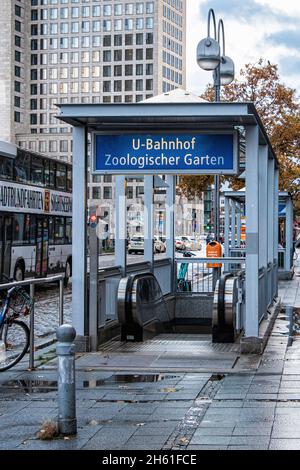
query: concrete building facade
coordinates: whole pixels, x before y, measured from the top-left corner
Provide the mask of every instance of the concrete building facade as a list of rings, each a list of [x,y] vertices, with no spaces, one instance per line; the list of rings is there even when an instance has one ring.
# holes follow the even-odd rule
[[[0,105],[1,109],[0,118],[0,139],[13,144],[17,143],[17,135],[29,131],[29,115],[28,110],[30,81],[29,24],[29,19],[30,9],[26,0],[2,0],[1,4],[0,27]]]
[[[70,161],[72,152],[71,129],[58,121],[56,104],[73,103],[104,103],[137,102],[175,88],[184,88],[186,83],[185,70],[186,0],[155,0],[151,1],[119,0],[3,0],[4,14],[1,18],[0,37],[2,60],[0,100],[5,101],[6,114],[3,123],[1,139],[11,141],[23,147],[55,157]]]
[[[156,0],[150,1],[118,0],[1,0],[2,14],[0,20],[0,57],[2,66],[0,72],[0,139],[43,154],[66,161],[72,162],[72,139],[71,128],[56,119],[58,104],[138,102],[169,91],[186,86],[186,0]],[[114,176],[94,176],[89,174],[89,205],[101,205],[104,218],[108,212],[113,220]],[[132,179],[128,184],[128,210],[131,221],[130,232],[138,232],[142,223],[140,211],[132,208],[139,206],[143,198],[143,180]],[[164,210],[157,205],[157,231],[163,230]],[[114,228],[111,221],[110,231]]]

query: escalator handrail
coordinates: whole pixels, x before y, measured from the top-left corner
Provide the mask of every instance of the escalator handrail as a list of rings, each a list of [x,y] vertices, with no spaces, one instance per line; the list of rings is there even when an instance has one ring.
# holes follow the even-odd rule
[[[232,273],[228,273],[221,275],[221,276],[219,280],[218,291],[218,306],[217,310],[218,314],[218,325],[222,327],[226,326],[225,313],[225,290],[226,280],[231,277],[232,277]]]
[[[143,277],[146,275],[147,277],[151,277],[156,279],[154,275],[151,273],[140,273],[136,274],[133,274],[128,277],[128,280],[126,285],[125,300],[125,313],[126,323],[130,323],[130,324],[134,323],[132,312],[132,290],[134,283],[139,277]]]

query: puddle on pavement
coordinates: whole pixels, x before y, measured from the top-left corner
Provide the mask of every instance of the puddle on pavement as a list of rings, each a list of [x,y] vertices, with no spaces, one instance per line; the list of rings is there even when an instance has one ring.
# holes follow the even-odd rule
[[[296,336],[300,335],[300,310],[299,308],[295,308],[294,310],[293,317],[293,324],[294,336]]]
[[[158,382],[166,380],[179,379],[182,377],[179,375],[155,374],[148,374],[144,375],[140,374],[129,375],[121,374],[120,375],[116,374],[104,379],[94,379],[81,381],[77,380],[77,384],[87,389],[92,389],[111,384],[122,384],[146,382]],[[32,393],[47,393],[57,390],[57,381],[53,381],[28,379],[22,380],[11,380],[4,382],[0,385],[0,390],[8,390],[17,392]]]
[[[137,374],[133,375],[119,374],[121,375],[116,374],[106,379],[101,379],[99,380],[95,379],[82,382],[84,388],[94,388],[99,387],[103,385],[114,384],[121,384],[147,382],[157,382],[165,380],[179,379],[181,376],[177,375],[155,374]]]
[[[25,394],[38,393],[48,393],[52,391],[57,391],[57,381],[37,380],[25,379],[23,380],[10,380],[2,383],[0,387],[0,394],[2,390],[20,391],[24,392]]]
[[[288,346],[291,346],[293,341],[293,337],[295,336],[299,336],[300,334],[300,310],[299,308],[295,308],[292,306],[285,306],[285,307],[281,309],[278,315],[278,320],[283,320],[288,322],[287,329],[284,331],[278,332],[284,336],[289,336],[289,341]]]
[[[220,381],[224,379],[225,377],[225,375],[223,374],[213,374],[212,376],[211,374],[210,381]]]

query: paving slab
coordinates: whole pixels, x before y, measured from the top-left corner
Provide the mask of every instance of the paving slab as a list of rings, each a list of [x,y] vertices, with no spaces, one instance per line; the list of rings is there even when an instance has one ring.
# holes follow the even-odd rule
[[[257,436],[233,436],[231,437],[229,445],[250,446],[256,447],[257,446],[263,446],[267,448],[269,444],[270,440],[270,436],[265,436],[259,435]]]
[[[230,439],[231,439],[231,435],[223,436],[204,436],[200,434],[198,436],[197,431],[190,442],[190,445],[196,445],[194,444],[201,445],[220,445],[225,446],[229,445]]]
[[[226,450],[229,448],[225,445],[223,446],[221,445],[189,445],[187,448],[187,450],[195,450],[199,451],[208,450]]]
[[[281,319],[276,322],[266,350],[262,357],[246,356],[241,360],[237,345],[212,345],[210,335],[160,335],[143,343],[108,342],[99,352],[79,355],[76,361],[78,435],[70,439],[55,439],[51,441],[41,441],[35,437],[45,418],[57,420],[56,359],[53,355],[53,347],[48,349],[49,362],[32,372],[27,371],[28,358],[16,369],[0,375],[0,448],[23,449],[90,449],[157,450],[161,449],[196,450],[296,449],[300,449],[300,341],[295,340],[290,346],[286,335],[287,321]],[[291,289],[299,289],[300,277],[291,284],[282,284],[285,302],[297,297],[290,295]],[[53,384],[48,390],[38,390],[48,382]]]
[[[247,426],[237,426],[235,427],[233,432],[233,436],[270,436],[272,431],[272,424],[261,426],[261,424],[254,426],[248,425],[247,423]]]
[[[269,447],[269,450],[300,450],[300,440],[291,438],[292,439],[283,439],[279,438],[281,439],[271,439]]]

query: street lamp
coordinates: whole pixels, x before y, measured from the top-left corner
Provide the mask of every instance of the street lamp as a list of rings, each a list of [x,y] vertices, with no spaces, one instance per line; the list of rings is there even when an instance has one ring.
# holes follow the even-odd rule
[[[215,70],[219,66],[221,58],[220,55],[220,46],[216,36],[216,23],[214,11],[213,9],[210,9],[208,15],[208,33],[207,37],[199,42],[197,49],[197,61],[199,66],[203,69],[209,71]],[[214,31],[214,38],[210,37],[210,32],[211,18],[213,19]]]
[[[213,71],[213,75],[215,94],[215,102],[220,101],[220,89],[221,85],[228,85],[234,80],[234,63],[232,59],[225,55],[225,41],[224,24],[222,19],[219,20],[218,25],[218,31],[216,27],[216,20],[214,10],[210,8],[208,15],[208,33],[207,38],[201,40],[197,47],[197,63],[203,70]],[[214,219],[215,239],[219,241],[220,230],[219,209],[219,197],[220,179],[219,175],[215,175],[214,180]],[[213,39],[210,34],[211,19],[213,21],[214,33]],[[221,32],[222,34],[222,55],[220,46]]]

